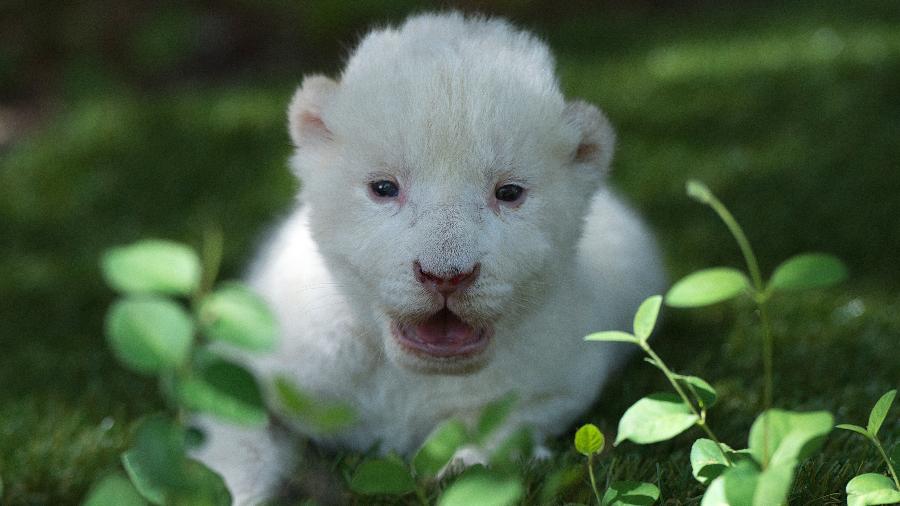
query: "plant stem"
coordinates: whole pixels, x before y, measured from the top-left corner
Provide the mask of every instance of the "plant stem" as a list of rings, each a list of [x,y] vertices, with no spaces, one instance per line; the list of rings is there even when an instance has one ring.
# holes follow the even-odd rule
[[[422,486],[415,486],[415,490],[417,497],[422,505],[423,506],[430,506],[430,504],[424,490]]]
[[[757,292],[762,293],[764,289],[763,282],[757,259],[743,230],[739,224],[727,208],[714,195],[710,194],[708,203],[719,216],[725,224],[737,242],[746,262],[754,288]]]
[[[216,227],[209,227],[203,233],[201,261],[203,265],[202,280],[197,295],[199,297],[211,290],[218,275],[223,254],[224,240],[223,234],[220,228]]]
[[[900,490],[900,480],[894,467],[890,459],[887,455],[880,441],[877,437],[873,435],[872,440],[875,445],[878,449],[882,457],[886,463],[895,485],[897,488],[897,490]]]
[[[639,345],[659,367],[665,375],[675,390],[682,399],[690,408],[693,413],[697,416],[697,420],[696,424],[714,441],[727,464],[731,466],[732,462],[722,447],[722,443],[708,426],[705,419],[705,413],[701,414],[695,406],[693,401],[688,397],[675,377],[674,373],[670,370],[658,355],[650,347],[646,340],[640,340]]]
[[[771,328],[771,324],[766,303],[763,301],[757,301],[758,306],[760,313],[760,318],[763,329],[763,355],[764,379],[763,398],[764,412],[771,409],[773,401],[773,384],[774,368],[773,363],[774,351],[774,343]],[[769,457],[769,418],[767,415],[763,421],[763,468],[766,467]]]
[[[593,460],[592,455],[589,455],[587,463],[591,485],[592,489],[597,500],[598,506],[602,505],[602,500],[598,491],[598,490],[593,469]]]
[[[203,299],[213,288],[220,269],[223,252],[224,237],[220,228],[211,226],[204,230],[201,246],[201,262],[202,268],[200,284],[190,297],[189,304],[198,322],[202,320],[200,305]],[[203,342],[203,335],[196,335],[196,342]]]
[[[764,371],[763,402],[763,412],[771,410],[773,401],[773,376],[774,344],[766,302],[768,297],[756,256],[743,230],[737,221],[723,203],[710,192],[707,198],[707,202],[725,224],[738,244],[746,263],[753,286],[753,298],[760,312],[760,317],[763,328],[763,343],[762,358]],[[769,454],[769,420],[766,416],[763,421],[763,469],[767,466]]]

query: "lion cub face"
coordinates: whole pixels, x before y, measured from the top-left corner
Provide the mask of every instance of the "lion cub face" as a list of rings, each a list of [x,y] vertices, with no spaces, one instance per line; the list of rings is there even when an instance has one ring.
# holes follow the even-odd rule
[[[611,161],[613,131],[597,109],[582,102],[566,103],[558,90],[551,56],[544,44],[500,21],[467,20],[459,16],[432,18],[414,18],[399,29],[369,33],[352,56],[339,82],[320,76],[308,77],[296,94],[289,111],[291,134],[297,150],[292,162],[302,182],[314,238],[343,290],[380,337],[387,356],[398,365],[429,373],[466,373],[487,365],[495,353],[503,353],[503,340],[513,339],[520,318],[540,305],[544,289],[572,260],[588,201]]]

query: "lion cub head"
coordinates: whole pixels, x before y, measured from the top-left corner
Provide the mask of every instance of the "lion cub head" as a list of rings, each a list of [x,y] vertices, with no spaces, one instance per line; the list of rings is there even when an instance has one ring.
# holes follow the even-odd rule
[[[302,182],[302,199],[309,208],[311,229],[321,253],[363,323],[370,326],[390,360],[402,366],[425,372],[452,374],[477,370],[503,349],[503,341],[514,339],[522,316],[540,308],[543,296],[563,270],[571,267],[586,208],[611,162],[615,133],[598,109],[581,101],[566,102],[559,89],[550,52],[542,42],[502,21],[445,14],[416,16],[397,29],[371,31],[353,53],[339,80],[313,75],[304,80],[289,108],[290,134],[297,149],[291,163]]]

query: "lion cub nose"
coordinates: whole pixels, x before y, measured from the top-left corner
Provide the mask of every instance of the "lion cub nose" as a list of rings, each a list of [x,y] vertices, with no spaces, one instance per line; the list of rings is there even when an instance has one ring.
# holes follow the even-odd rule
[[[480,269],[480,264],[475,264],[471,270],[459,273],[452,276],[446,276],[430,272],[423,270],[419,262],[417,260],[414,264],[414,269],[417,280],[424,285],[427,289],[438,292],[444,295],[448,295],[454,292],[463,290],[472,284],[478,276]]]

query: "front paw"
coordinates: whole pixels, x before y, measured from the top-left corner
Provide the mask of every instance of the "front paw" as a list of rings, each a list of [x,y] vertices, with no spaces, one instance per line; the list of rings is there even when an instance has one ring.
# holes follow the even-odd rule
[[[534,461],[539,462],[544,462],[548,461],[553,457],[553,453],[546,445],[542,444],[538,444],[533,448],[531,457]]]
[[[489,454],[483,449],[474,445],[467,445],[457,449],[450,461],[439,472],[437,476],[440,479],[457,474],[470,467],[477,465],[487,465],[490,459]]]

